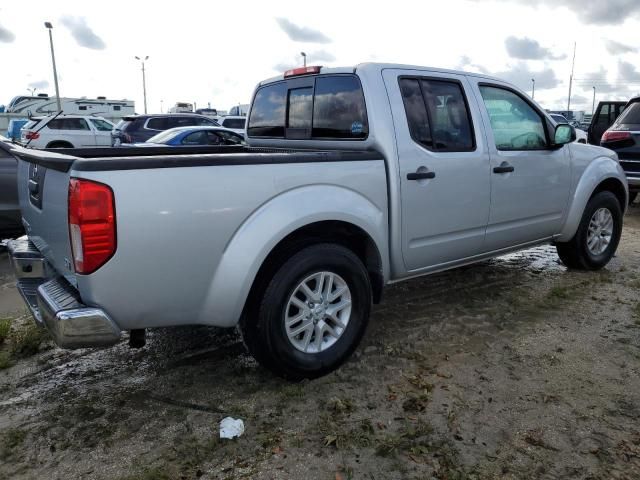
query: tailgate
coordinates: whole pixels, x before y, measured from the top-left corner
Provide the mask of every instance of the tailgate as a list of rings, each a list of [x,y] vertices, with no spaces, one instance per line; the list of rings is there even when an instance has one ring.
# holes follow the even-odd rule
[[[24,225],[28,236],[49,263],[73,285],[77,285],[73,266],[68,224],[68,196],[70,173],[70,168],[76,158],[60,154],[16,148],[13,152],[20,159],[18,169],[18,189],[20,205]]]

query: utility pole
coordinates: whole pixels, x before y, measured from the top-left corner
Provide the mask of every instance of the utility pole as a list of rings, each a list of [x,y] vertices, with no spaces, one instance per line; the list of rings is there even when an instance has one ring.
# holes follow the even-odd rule
[[[593,93],[592,110],[592,119],[595,111],[595,104],[596,90],[596,86],[593,86]]]
[[[45,22],[44,25],[48,29],[49,33],[51,54],[52,60],[54,79],[55,89],[56,93],[57,109],[58,113],[62,111],[59,90],[58,79],[55,58],[53,42],[52,37],[52,24],[49,22]]]
[[[145,56],[143,60],[141,57],[135,56],[135,59],[139,60],[141,62],[142,66],[143,91],[144,103],[144,113],[147,114],[147,103],[146,86],[145,65],[145,61],[148,60],[149,56]]]
[[[576,46],[576,42],[574,42],[574,46],[573,57],[571,72],[570,76],[569,91],[568,95],[567,112],[567,117],[571,116],[570,115],[571,94],[572,90],[572,83],[573,79],[575,62]],[[566,119],[570,120],[569,118]]]
[[[27,89],[30,93],[31,96],[35,96],[35,91],[38,89],[34,87],[32,88],[27,88]]]
[[[305,52],[300,52],[300,53],[303,58],[303,66],[306,67],[307,63],[307,56]]]
[[[531,79],[532,83],[532,97],[531,95],[532,101],[535,97],[535,79],[533,78]]]

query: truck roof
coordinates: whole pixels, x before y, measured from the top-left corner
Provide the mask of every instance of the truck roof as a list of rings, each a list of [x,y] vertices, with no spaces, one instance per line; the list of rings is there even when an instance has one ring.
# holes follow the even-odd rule
[[[368,72],[378,72],[387,69],[421,70],[439,73],[466,75],[487,79],[487,80],[504,82],[504,80],[480,73],[431,67],[406,64],[371,62],[367,62],[348,67],[321,67],[320,75],[328,74],[355,73],[359,71]],[[284,73],[277,76],[259,82],[259,86],[277,81],[285,80]]]

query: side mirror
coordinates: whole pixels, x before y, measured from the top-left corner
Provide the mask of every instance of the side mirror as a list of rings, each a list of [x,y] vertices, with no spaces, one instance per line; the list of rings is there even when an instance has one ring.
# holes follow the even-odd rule
[[[566,124],[561,124],[556,126],[555,130],[554,139],[554,146],[559,147],[572,142],[577,139],[575,128],[570,125]]]

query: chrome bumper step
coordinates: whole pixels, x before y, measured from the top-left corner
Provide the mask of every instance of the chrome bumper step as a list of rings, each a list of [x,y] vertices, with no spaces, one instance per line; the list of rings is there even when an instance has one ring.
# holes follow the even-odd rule
[[[77,290],[63,278],[55,275],[55,271],[49,267],[46,261],[34,245],[25,237],[8,242],[10,256],[18,282],[18,289],[38,325],[46,327],[60,347],[70,349],[92,347],[101,347],[113,345],[120,340],[121,332],[119,328],[104,310],[84,305]]]

